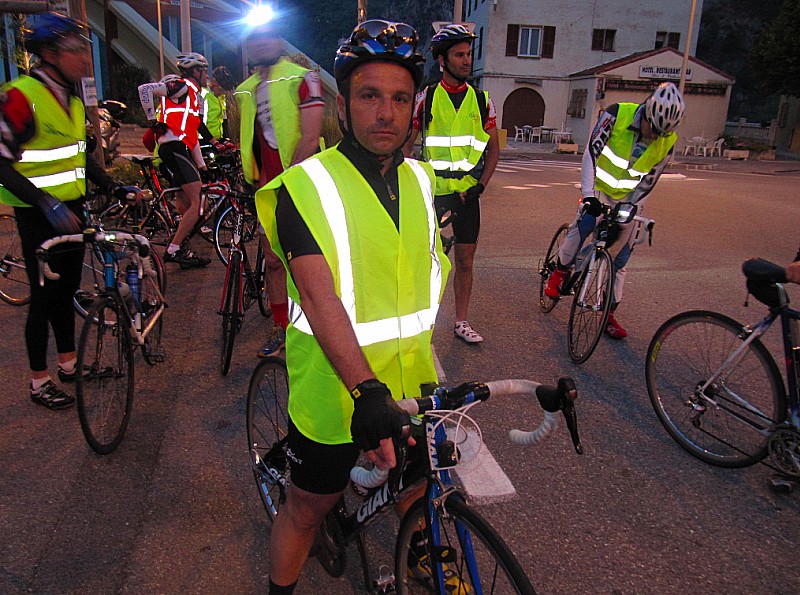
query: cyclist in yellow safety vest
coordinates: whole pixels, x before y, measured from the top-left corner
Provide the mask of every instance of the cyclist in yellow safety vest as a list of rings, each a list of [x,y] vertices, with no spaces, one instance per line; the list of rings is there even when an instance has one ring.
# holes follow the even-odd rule
[[[9,82],[0,89],[0,204],[13,206],[31,292],[25,331],[25,338],[31,373],[30,398],[34,403],[56,410],[73,406],[74,397],[55,384],[49,375],[47,361],[49,328],[53,330],[56,344],[59,382],[74,382],[76,378],[75,319],[72,298],[80,283],[84,250],[53,250],[50,266],[60,277],[56,280],[46,279],[40,284],[36,249],[46,240],[62,234],[77,234],[82,231],[84,198],[87,178],[117,199],[138,198],[140,189],[115,183],[92,158],[87,160],[87,143],[84,107],[78,95],[78,85],[88,73],[91,53],[88,26],[63,15],[52,12],[34,16],[32,26],[24,31],[25,48],[39,58],[30,74]]]
[[[319,74],[293,63],[283,56],[284,41],[280,38],[281,22],[277,17],[247,30],[246,47],[250,61],[255,65],[255,73],[240,85],[234,94],[239,108],[242,167],[247,182],[260,188],[285,170],[312,155],[318,150],[324,109]],[[288,320],[288,303],[285,269],[262,234],[260,240],[264,249],[267,272],[266,282],[273,318],[273,325],[265,343],[256,355],[263,357],[278,353],[283,347]]]
[[[417,32],[406,24],[372,20],[361,23],[337,53],[334,70],[339,88],[337,111],[344,137],[339,144],[289,169],[255,194],[258,213],[273,247],[289,271],[290,323],[285,341],[290,390],[288,442],[292,480],[287,500],[275,522],[270,542],[270,593],[292,593],[322,519],[341,496],[360,450],[383,470],[396,465],[392,440],[406,419],[393,400],[420,396],[420,385],[437,380],[431,346],[432,330],[450,266],[441,246],[433,200],[434,175],[430,165],[403,158],[401,149],[410,134],[414,97],[422,78],[422,57],[417,51]]]
[[[685,107],[682,95],[673,83],[661,83],[642,104],[628,103],[612,104],[600,116],[584,152],[581,183],[583,199],[575,221],[571,224],[559,253],[557,267],[549,279],[544,291],[545,295],[553,299],[559,297],[567,269],[572,265],[582,245],[593,230],[601,213],[601,201],[610,206],[620,201],[638,205],[640,214],[645,201],[669,162],[677,136],[674,131],[683,118]],[[622,297],[627,262],[631,256],[637,223],[631,222],[621,226],[615,242],[618,252],[614,258],[614,297],[605,333],[615,339],[623,339],[628,333],[617,320],[614,313]]]
[[[422,157],[430,163],[435,170],[437,207],[440,213],[451,212],[455,214],[452,225],[455,238],[455,271],[453,283],[456,315],[453,334],[470,344],[483,342],[482,336],[473,329],[467,319],[473,281],[473,267],[480,227],[481,216],[479,199],[491,179],[499,159],[499,147],[495,109],[486,92],[474,88],[466,82],[472,71],[472,42],[476,37],[466,25],[452,23],[440,27],[431,39],[431,51],[442,71],[441,82],[423,90],[418,96],[415,111],[415,129],[422,131]],[[407,142],[406,154],[410,154],[416,135]]]

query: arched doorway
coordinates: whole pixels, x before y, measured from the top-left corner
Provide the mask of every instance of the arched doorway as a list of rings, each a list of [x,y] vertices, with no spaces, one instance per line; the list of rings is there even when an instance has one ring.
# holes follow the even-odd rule
[[[503,105],[503,110],[502,127],[509,131],[509,138],[514,138],[514,126],[521,127],[525,125],[538,126],[543,125],[545,110],[545,104],[541,95],[535,90],[528,88],[518,88],[508,95]]]

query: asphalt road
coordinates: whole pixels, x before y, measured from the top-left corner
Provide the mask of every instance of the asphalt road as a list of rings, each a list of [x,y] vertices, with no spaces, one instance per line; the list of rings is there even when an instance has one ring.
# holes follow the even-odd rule
[[[757,303],[745,310],[741,262],[755,254],[781,263],[791,260],[798,245],[798,164],[719,163],[716,170],[691,170],[682,165],[671,168],[650,199],[646,215],[657,220],[653,247],[641,246],[634,252],[619,318],[631,333],[625,341],[603,340],[589,362],[575,367],[566,354],[567,303],[545,316],[538,310],[536,265],[558,224],[574,217],[579,171],[577,162],[547,162],[525,155],[503,162],[483,199],[484,224],[477,259],[470,322],[487,339],[479,346],[467,346],[452,336],[453,300],[448,288],[433,341],[449,382],[525,377],[547,382],[567,373],[575,378],[581,394],[578,406],[585,455],[575,455],[563,426],[555,438],[531,451],[507,443],[506,430],[536,423],[539,414],[526,402],[497,400],[475,410],[487,444],[518,491],[514,499],[479,506],[516,553],[539,592],[550,593],[800,593],[800,572],[791,555],[800,542],[799,495],[777,495],[769,489],[770,470],[762,466],[741,470],[714,469],[690,457],[669,438],[651,410],[644,381],[644,355],[653,332],[669,316],[689,308],[715,309],[739,319],[754,320],[763,313]],[[256,309],[249,311],[228,378],[218,373],[218,302],[225,269],[216,261],[204,271],[170,270],[166,335],[167,362],[151,369],[137,356],[137,396],[127,436],[117,453],[100,458],[85,445],[74,411],[49,412],[28,401],[23,311],[0,303],[3,356],[0,373],[0,593],[266,593],[269,530],[248,467],[243,404],[255,353],[267,330]],[[362,589],[355,550],[343,579],[329,579],[314,560],[308,563],[297,593],[352,593]],[[374,567],[390,562],[393,519],[387,517],[371,534]]]

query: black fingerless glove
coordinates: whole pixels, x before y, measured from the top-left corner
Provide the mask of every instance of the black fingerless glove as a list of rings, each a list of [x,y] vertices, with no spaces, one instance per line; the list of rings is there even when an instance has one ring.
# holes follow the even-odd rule
[[[81,233],[82,229],[79,219],[65,204],[49,194],[43,193],[42,197],[37,201],[36,205],[41,209],[49,223],[58,235],[68,235]]]
[[[484,185],[479,182],[474,186],[465,191],[465,204],[477,201],[485,189]]]
[[[390,391],[386,385],[375,379],[370,379],[359,384],[351,390],[351,395],[354,400],[354,411],[351,422],[350,429],[353,441],[360,450],[367,451],[374,450],[378,448],[382,439],[399,436],[403,427],[410,424],[410,415],[399,408],[393,399]]]
[[[585,212],[594,217],[599,217],[602,213],[602,204],[599,199],[593,196],[583,198],[584,210]]]

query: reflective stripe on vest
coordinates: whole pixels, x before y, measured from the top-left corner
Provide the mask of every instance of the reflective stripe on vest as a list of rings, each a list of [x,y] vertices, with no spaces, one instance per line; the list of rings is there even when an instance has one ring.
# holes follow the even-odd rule
[[[12,164],[15,170],[25,177],[34,185],[63,202],[80,198],[85,194],[86,134],[84,108],[79,98],[69,97],[69,109],[65,110],[52,93],[43,83],[32,77],[24,75],[5,85],[4,89],[15,88],[24,95],[30,106],[35,134],[21,146],[20,158]],[[31,206],[0,185],[0,203],[16,206]]]
[[[610,136],[597,161],[595,176],[597,189],[603,192],[615,200],[620,200],[629,194],[654,167],[666,157],[677,138],[674,132],[666,137],[659,137],[651,141],[644,152],[639,156],[634,164],[629,163],[635,140],[635,132],[629,129],[640,105],[632,103],[620,103],[616,120]]]
[[[442,284],[442,271],[436,248],[436,222],[429,179],[421,166],[412,160],[407,160],[418,180],[425,197],[432,262],[430,281],[430,302],[428,308],[396,318],[391,318],[358,323],[356,315],[354,280],[347,226],[343,203],[335,183],[330,174],[318,159],[312,158],[300,164],[316,187],[335,242],[338,259],[341,302],[350,320],[359,344],[363,346],[405,337],[411,337],[432,329],[437,314]],[[297,329],[308,335],[314,334],[301,306],[289,298],[289,318]]]
[[[176,103],[163,96],[161,100],[161,121],[166,124],[177,138],[182,141],[191,149],[198,143],[197,130],[201,121],[200,96],[198,87],[187,79],[183,79],[189,89],[182,102]]]

